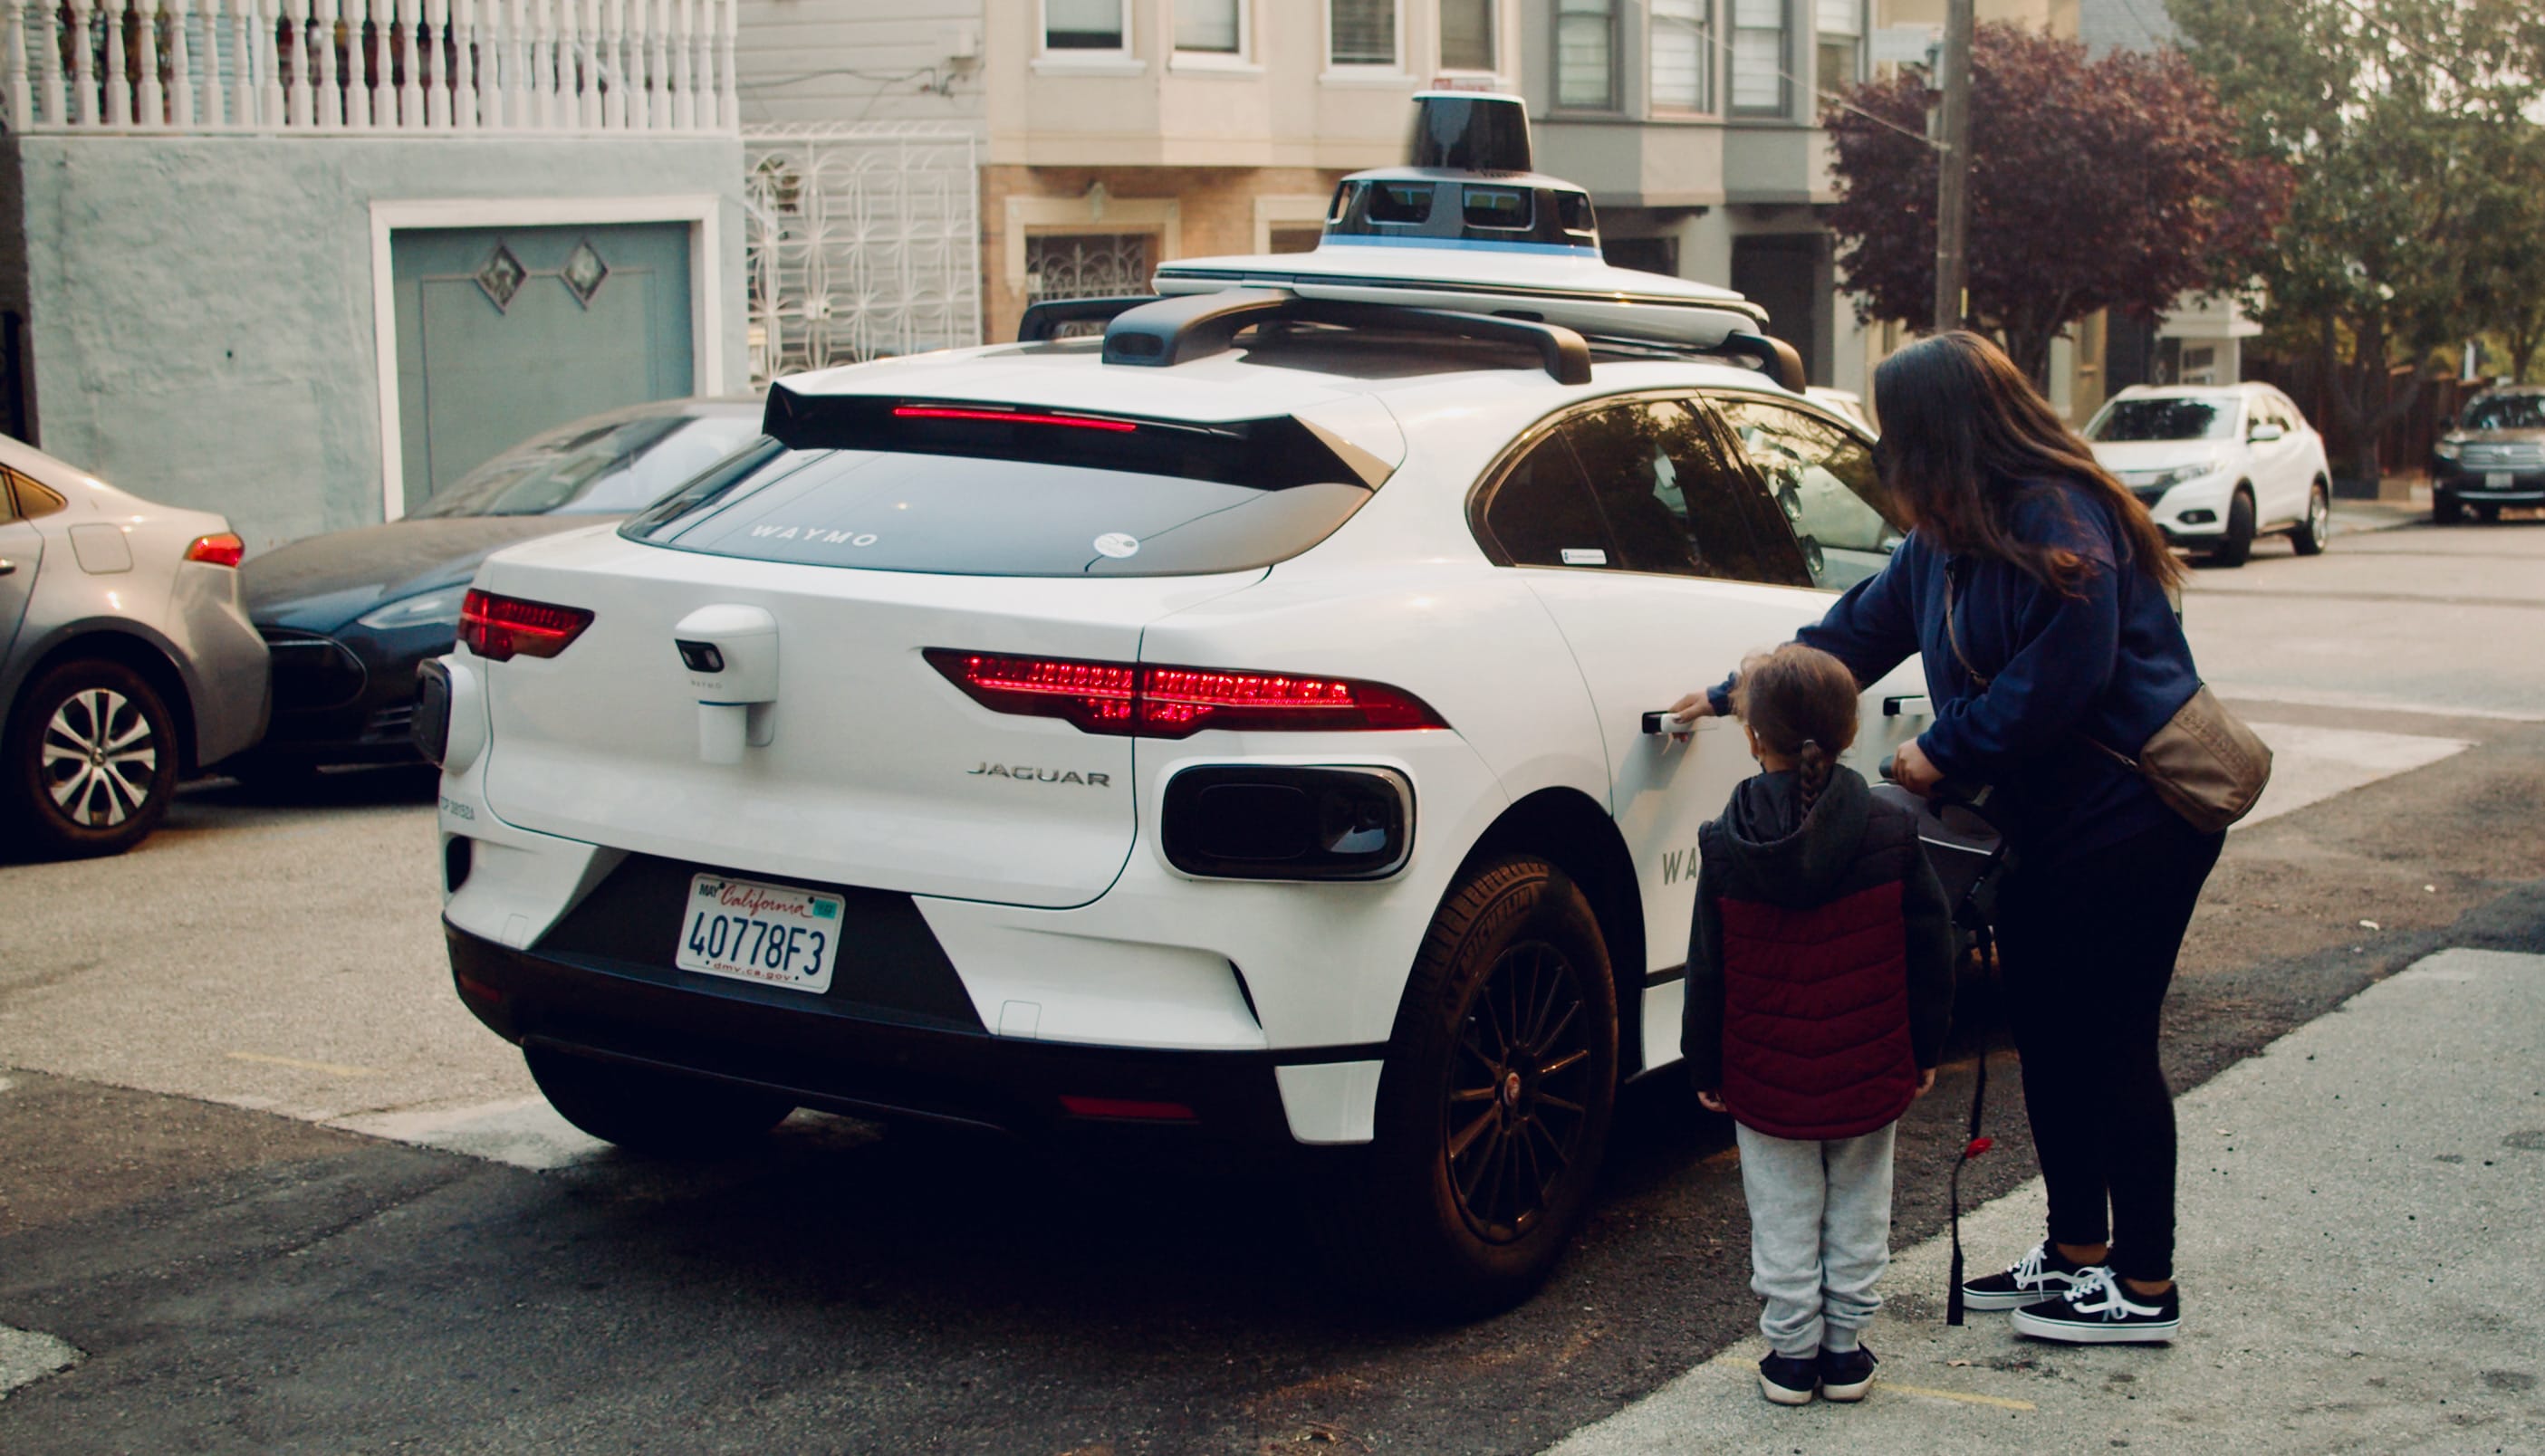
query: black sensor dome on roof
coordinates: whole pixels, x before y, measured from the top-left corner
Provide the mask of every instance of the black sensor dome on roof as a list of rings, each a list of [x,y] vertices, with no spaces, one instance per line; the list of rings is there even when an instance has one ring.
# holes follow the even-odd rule
[[[1153,276],[1159,298],[1059,300],[1035,304],[1021,324],[1020,340],[1039,340],[1072,320],[1107,319],[1106,362],[1165,367],[1225,351],[1241,331],[1272,323],[1409,329],[1526,342],[1538,350],[1549,373],[1565,383],[1589,383],[1588,341],[1606,340],[1745,360],[1795,391],[1805,385],[1801,364],[1791,347],[1759,333],[1766,312],[1731,289],[1675,277],[1611,267],[1604,262],[1590,195],[1578,186],[1531,172],[1526,107],[1518,96],[1451,91],[1419,93],[1411,165],[1355,173],[1339,184],[1317,248],[1306,253],[1199,258],[1167,262]]]

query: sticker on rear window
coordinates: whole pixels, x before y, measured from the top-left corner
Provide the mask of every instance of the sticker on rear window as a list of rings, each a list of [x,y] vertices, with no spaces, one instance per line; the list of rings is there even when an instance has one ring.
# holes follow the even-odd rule
[[[1094,538],[1094,548],[1100,553],[1110,558],[1127,558],[1137,553],[1141,544],[1135,536],[1121,532],[1109,532]]]

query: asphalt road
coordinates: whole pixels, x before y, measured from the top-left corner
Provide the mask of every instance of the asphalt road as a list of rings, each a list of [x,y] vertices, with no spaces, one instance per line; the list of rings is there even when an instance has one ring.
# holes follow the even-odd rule
[[[1003,1148],[798,1114],[757,1157],[704,1170],[652,1167],[553,1135],[513,1056],[451,1001],[435,929],[429,782],[414,774],[331,775],[310,802],[271,804],[217,783],[191,790],[163,835],[120,860],[0,869],[0,1325],[64,1340],[84,1358],[0,1400],[0,1450],[912,1450],[994,1451],[1538,1450],[1750,1335],[1745,1224],[1724,1126],[1666,1085],[1629,1097],[1596,1218],[1549,1290],[1509,1316],[1454,1329],[1393,1323],[1340,1298],[1296,1238],[1296,1189],[1243,1189],[1056,1168]],[[2281,753],[2269,818],[2237,831],[2201,907],[2170,1010],[2170,1070],[2188,1089],[2439,945],[2545,951],[2545,522],[2353,534],[2314,561],[2270,544],[2244,570],[2199,572],[2186,610],[2205,672]],[[1903,1128],[1898,1243],[1935,1231],[1973,1044]],[[1999,1061],[1991,1118],[2008,1151],[1975,1167],[1980,1198],[2029,1175],[2011,1066]]]

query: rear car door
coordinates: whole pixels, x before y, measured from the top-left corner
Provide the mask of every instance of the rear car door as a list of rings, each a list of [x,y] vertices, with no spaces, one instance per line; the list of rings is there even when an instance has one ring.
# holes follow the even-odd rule
[[[1567,639],[1592,699],[1611,772],[1610,809],[1637,868],[1646,942],[1642,1063],[1646,1070],[1676,1059],[1684,963],[1695,886],[1697,827],[1720,813],[1734,785],[1756,769],[1737,724],[1709,719],[1687,744],[1642,732],[1642,716],[1721,678],[1750,651],[1771,647],[1820,614],[1828,599],[1812,590],[1800,551],[1718,421],[1688,400],[1652,397],[1606,403],[1567,417],[1531,444],[1488,490],[1478,521],[1489,554],[1522,573]]]
[[[20,627],[33,591],[42,553],[42,537],[27,517],[38,508],[34,488],[14,472],[0,467],[0,661],[2,665]]]

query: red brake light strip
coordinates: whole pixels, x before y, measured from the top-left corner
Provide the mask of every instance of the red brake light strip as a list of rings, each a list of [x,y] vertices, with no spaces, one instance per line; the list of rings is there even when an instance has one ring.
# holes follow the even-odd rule
[[[1016,657],[928,648],[924,656],[940,672],[982,705],[1003,713],[1063,718],[1086,732],[1175,739],[1208,728],[1236,731],[1351,731],[1434,729],[1447,726],[1435,711],[1412,694],[1385,685],[1357,681],[1174,667]]]
[[[895,418],[974,421],[1052,426],[1095,430],[1115,433],[1134,433],[1139,427],[1132,422],[1093,417],[1044,413],[934,406],[897,406],[893,412]]]

